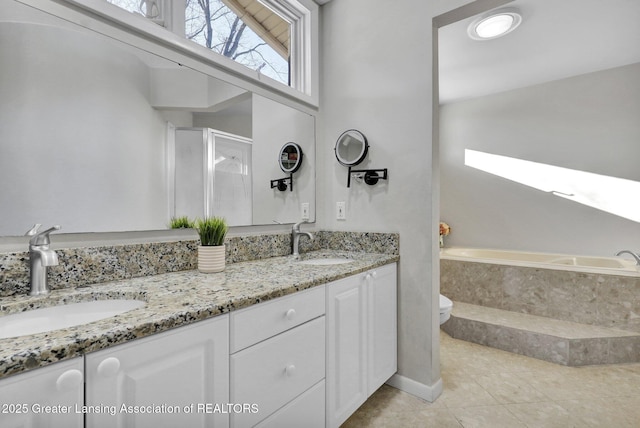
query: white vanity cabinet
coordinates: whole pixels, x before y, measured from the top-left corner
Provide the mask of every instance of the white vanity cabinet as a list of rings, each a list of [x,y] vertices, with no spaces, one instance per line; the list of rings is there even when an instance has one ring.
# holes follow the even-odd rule
[[[90,353],[85,356],[1,379],[0,380],[0,427],[99,428],[196,427],[319,428],[338,427],[378,388],[397,371],[397,352],[396,263],[392,264],[195,323]]]
[[[231,343],[230,370],[230,402],[252,406],[246,411],[231,413],[231,424],[232,428],[253,427],[296,428],[302,426],[324,428],[325,388],[325,286],[320,286],[231,313],[230,339]]]
[[[397,266],[393,263],[364,273],[339,280],[327,285],[327,374],[326,378],[327,396],[327,427],[338,427],[376,390],[397,371]]]
[[[71,360],[57,363],[39,369],[16,375],[0,380],[0,427],[5,428],[30,427],[63,428],[83,428],[84,419],[81,409],[84,402],[83,359],[79,357]]]
[[[228,427],[228,412],[216,405],[226,405],[229,401],[229,378],[228,369],[229,347],[229,315],[222,315],[214,318],[86,355],[86,404],[89,410],[86,416],[86,426],[92,428],[111,427]],[[115,415],[109,414],[108,409],[115,409]]]

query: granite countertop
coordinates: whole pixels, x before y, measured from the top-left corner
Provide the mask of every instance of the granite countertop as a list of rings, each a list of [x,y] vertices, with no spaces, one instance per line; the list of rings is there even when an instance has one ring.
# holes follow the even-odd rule
[[[299,264],[291,256],[228,264],[222,273],[204,274],[194,270],[136,278],[52,291],[50,295],[44,297],[14,296],[0,299],[0,315],[6,315],[29,309],[84,301],[121,298],[145,300],[146,306],[110,318],[74,327],[14,338],[0,339],[0,378],[82,355],[118,344],[226,313],[352,275],[399,260],[398,255],[343,252],[323,250],[303,254],[304,259],[341,257],[355,259],[351,263],[323,266]]]

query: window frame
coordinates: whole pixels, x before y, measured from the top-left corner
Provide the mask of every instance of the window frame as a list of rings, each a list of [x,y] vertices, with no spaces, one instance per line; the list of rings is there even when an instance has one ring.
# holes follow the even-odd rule
[[[198,61],[203,67],[193,67],[201,70],[212,67],[221,72],[213,76],[259,94],[273,94],[317,108],[319,104],[319,57],[318,46],[319,32],[318,5],[311,0],[258,0],[291,23],[291,45],[290,74],[291,86],[286,85],[195,43],[176,33],[180,31],[177,8],[184,3],[179,0],[175,2],[163,0],[164,19],[165,27],[161,26],[151,20],[123,9],[104,0],[59,0],[59,4],[46,0],[16,0],[98,32],[125,42],[130,42],[86,22],[79,22],[76,12],[91,16],[112,26],[149,40],[163,47],[167,47],[179,54],[185,55]]]
[[[311,66],[310,56],[311,54],[311,41],[312,37],[311,30],[311,11],[297,0],[257,0],[266,6],[286,20],[290,25],[290,57],[289,61],[290,67],[290,77],[291,87],[305,93],[311,93],[311,77],[309,73]]]

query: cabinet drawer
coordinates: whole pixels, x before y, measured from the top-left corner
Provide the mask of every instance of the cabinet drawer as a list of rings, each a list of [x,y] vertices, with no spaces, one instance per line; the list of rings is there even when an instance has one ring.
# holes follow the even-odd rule
[[[232,403],[240,403],[257,404],[258,413],[249,413],[231,414],[232,427],[244,427],[253,426],[305,391],[325,377],[325,320],[324,316],[232,355],[230,359],[231,377],[231,385],[230,398]]]
[[[325,313],[325,289],[323,285],[311,289],[263,303],[235,312],[231,312],[230,327],[230,352],[233,353],[287,330],[304,323]]]
[[[325,428],[325,381],[323,380],[308,390],[278,411],[254,427],[257,428],[297,428],[301,427],[310,428]]]

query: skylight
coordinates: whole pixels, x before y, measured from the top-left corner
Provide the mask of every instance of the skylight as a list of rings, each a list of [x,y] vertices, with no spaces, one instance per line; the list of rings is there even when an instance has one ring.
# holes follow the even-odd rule
[[[465,149],[465,165],[478,169],[575,202],[640,223],[640,205],[637,198],[640,193],[640,182],[626,179],[603,175],[498,155]]]

